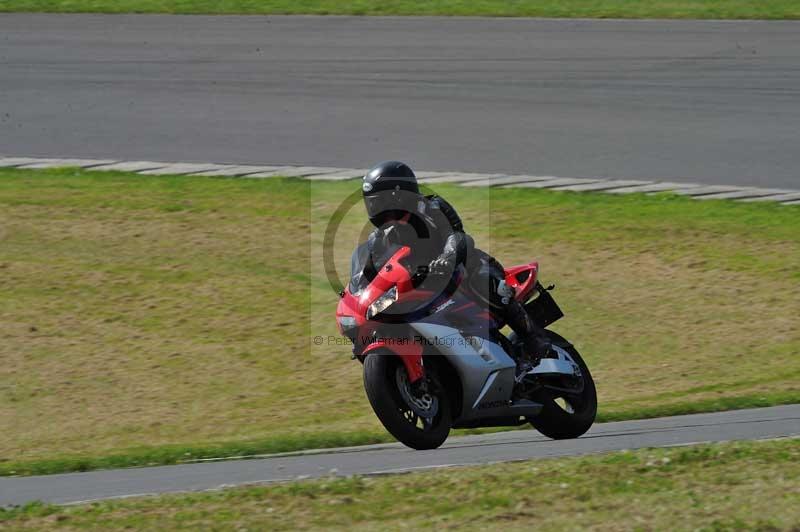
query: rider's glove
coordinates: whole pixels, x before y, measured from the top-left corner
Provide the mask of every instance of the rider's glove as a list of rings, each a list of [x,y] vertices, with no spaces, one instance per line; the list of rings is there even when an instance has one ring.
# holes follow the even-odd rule
[[[412,281],[414,284],[416,286],[424,281],[427,276],[429,272],[429,268],[428,265],[420,265],[416,267],[416,271],[412,277]]]
[[[454,270],[453,260],[448,257],[440,257],[430,262],[428,266],[429,273],[432,275],[451,275]]]

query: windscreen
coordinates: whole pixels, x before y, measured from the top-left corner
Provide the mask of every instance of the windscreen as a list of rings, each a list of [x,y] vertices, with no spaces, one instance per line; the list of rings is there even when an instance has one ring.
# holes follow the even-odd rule
[[[359,245],[354,251],[351,257],[351,263],[349,289],[350,293],[356,295],[373,280],[377,269],[381,268],[403,246],[399,245],[390,245],[384,252],[379,255],[373,255],[370,261],[370,257],[369,244],[366,242]]]
[[[369,282],[364,273],[364,269],[368,261],[368,256],[369,252],[367,243],[362,243],[354,250],[351,259],[351,263],[349,287],[349,292],[355,295],[359,293]]]

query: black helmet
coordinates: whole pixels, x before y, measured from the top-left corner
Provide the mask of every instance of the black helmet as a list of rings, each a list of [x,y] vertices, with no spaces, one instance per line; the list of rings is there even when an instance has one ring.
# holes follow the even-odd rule
[[[396,161],[387,161],[379,164],[370,169],[363,178],[362,191],[368,216],[370,220],[375,226],[379,226],[388,220],[400,218],[409,212],[413,212],[419,200],[419,189],[416,177],[411,168],[404,163]]]

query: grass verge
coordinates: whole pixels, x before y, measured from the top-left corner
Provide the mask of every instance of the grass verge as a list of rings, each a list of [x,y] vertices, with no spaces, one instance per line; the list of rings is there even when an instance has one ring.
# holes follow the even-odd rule
[[[757,2],[746,0],[525,0],[511,2],[504,0],[434,0],[430,1],[410,0],[386,0],[378,2],[367,0],[314,0],[299,2],[294,0],[68,0],[6,0],[0,6],[0,11],[13,12],[56,12],[226,14],[380,15],[471,16],[531,17],[636,18],[755,19],[800,19],[800,7],[793,0],[764,0]]]
[[[788,530],[800,527],[800,507],[796,503],[800,490],[800,439],[759,442],[730,443],[666,449],[650,449],[586,457],[543,460],[378,477],[332,478],[264,487],[235,488],[224,491],[102,502],[73,507],[59,507],[37,504],[0,511],[0,524],[16,529],[68,528],[189,530],[196,529],[397,529],[401,528],[428,529],[447,527],[475,530],[498,527],[515,530],[546,529],[728,530],[733,529]]]
[[[13,428],[0,432],[0,474],[25,474],[176,462],[187,459],[255,454],[388,441],[363,396],[359,364],[349,361],[349,347],[338,342],[332,312],[336,302],[317,256],[327,220],[342,200],[353,192],[353,183],[314,183],[293,179],[246,180],[63,171],[0,170],[0,360],[0,425]],[[531,190],[478,190],[444,185],[436,188],[458,207],[477,241],[509,265],[539,258],[545,281],[558,284],[555,294],[568,316],[554,327],[583,352],[597,380],[602,421],[795,402],[800,401],[800,315],[800,219],[797,207],[695,201],[669,196],[616,197]],[[365,227],[359,206],[343,219],[337,238],[336,261],[345,272],[350,251]],[[326,341],[318,347],[310,339],[317,334]]]

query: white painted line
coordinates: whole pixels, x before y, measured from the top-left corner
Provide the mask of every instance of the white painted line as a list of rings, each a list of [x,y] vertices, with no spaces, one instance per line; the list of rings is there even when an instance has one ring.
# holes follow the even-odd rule
[[[283,167],[275,166],[259,166],[237,165],[225,165],[225,166],[217,169],[194,173],[189,175],[204,176],[222,176],[237,177],[255,173],[273,171]]]
[[[280,176],[293,177],[295,172],[298,172],[298,167],[290,166],[279,166],[266,171],[245,174],[239,177],[246,178],[253,178],[255,179],[268,178]],[[301,174],[305,175],[302,171]]]
[[[445,178],[450,178],[454,176],[459,175],[458,173],[444,172],[438,172],[433,175],[427,175],[424,177],[418,177],[418,181],[421,183],[427,184],[433,181],[434,182],[440,179]]]
[[[9,157],[7,158],[0,158],[0,167],[14,167],[26,164],[31,164],[43,161],[41,159],[36,158],[14,157]]]
[[[64,167],[76,167],[87,168],[114,163],[117,161],[111,160],[79,159],[47,159],[45,160],[40,160],[35,163],[26,164],[18,167],[18,168],[29,169],[40,169]]]
[[[273,458],[297,456],[325,454],[345,454],[349,453],[382,450],[394,448],[402,448],[402,444],[396,443],[383,443],[379,444],[372,444],[342,447],[322,448],[283,452],[279,453],[273,453],[212,458],[194,459],[182,461],[179,463],[193,463],[213,461],[224,461],[246,459],[252,459]]]
[[[547,181],[527,182],[502,186],[502,188],[515,188],[519,187],[530,188],[542,188],[540,189],[550,188],[568,185],[573,185],[596,182],[599,180],[593,179],[571,178],[556,178]]]
[[[465,183],[477,181],[485,181],[508,176],[501,174],[473,174],[463,173],[455,174],[447,175],[428,179],[423,183],[427,184],[452,183]]]
[[[217,164],[205,163],[172,163],[159,168],[137,172],[144,175],[180,175],[206,171],[224,168],[226,166]]]
[[[611,190],[610,190],[605,193],[618,194],[641,193],[651,193],[672,191],[678,189],[687,189],[693,187],[700,187],[701,185],[689,183],[661,182],[659,183],[653,183],[648,185],[634,186]]]
[[[162,493],[152,492],[144,492],[140,493],[130,494],[112,496],[95,498],[59,504],[62,506],[76,506],[94,503],[96,502],[110,500],[121,500],[142,497],[151,497],[160,495]],[[185,491],[179,491],[177,492],[168,492],[171,493],[188,493]]]
[[[691,187],[692,188],[679,189],[672,191],[676,194],[680,195],[693,196],[691,197],[726,192],[731,192],[743,190],[745,187],[718,185],[709,185],[711,186]]]
[[[760,202],[767,201],[786,202],[791,201],[796,199],[800,199],[800,192],[791,192],[758,197],[753,197],[741,200],[739,201],[746,202]]]
[[[547,181],[559,178],[552,176],[539,176],[517,175],[515,176],[506,176],[495,178],[464,183],[461,185],[467,187],[490,186],[497,186],[504,185],[527,182]]]
[[[748,188],[746,189],[729,192],[723,192],[701,196],[696,199],[703,200],[712,200],[735,199],[744,199],[757,198],[767,196],[773,196],[777,194],[785,194],[793,191],[774,189],[768,189]]]
[[[376,471],[364,474],[361,476],[378,476],[395,475],[427,470],[436,469],[460,467],[466,467],[484,465],[480,462],[467,462],[463,463],[437,464],[403,467]],[[522,462],[527,460],[518,460]],[[504,462],[496,462],[500,464]]]
[[[426,182],[431,179],[435,179],[440,177],[444,177],[454,175],[459,173],[457,172],[447,172],[425,171],[416,172],[417,178],[419,182]]]
[[[368,169],[347,169],[328,173],[311,175],[307,177],[307,179],[314,180],[319,180],[338,181],[361,178],[367,173]]]
[[[116,171],[135,172],[159,168],[165,166],[170,163],[155,162],[151,161],[124,161],[122,162],[98,166],[90,168],[91,171]]]
[[[794,200],[796,201],[792,201],[782,202],[781,205],[800,205],[800,200]]]
[[[649,184],[652,182],[628,180],[604,180],[593,183],[570,185],[560,187],[556,187],[552,190],[560,190],[577,192],[590,191],[602,191],[609,190],[637,185],[644,185]]]
[[[346,169],[338,168],[318,167],[304,166],[298,167],[286,166],[277,170],[273,171],[250,174],[244,177],[250,178],[287,177],[305,177],[309,176],[342,171]]]

